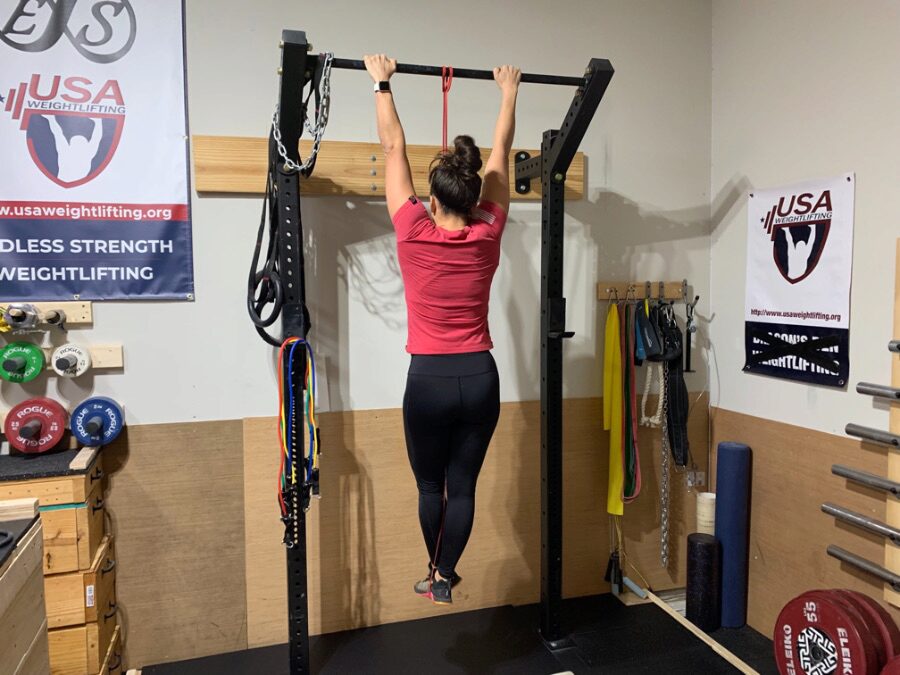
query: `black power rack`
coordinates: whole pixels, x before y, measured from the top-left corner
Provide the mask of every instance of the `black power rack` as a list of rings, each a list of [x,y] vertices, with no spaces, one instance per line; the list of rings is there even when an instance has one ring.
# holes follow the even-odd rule
[[[548,647],[554,650],[568,645],[561,624],[562,570],[563,340],[574,335],[565,329],[566,301],[563,295],[564,191],[566,174],[614,73],[609,60],[591,59],[581,78],[523,74],[522,82],[575,86],[576,92],[560,128],[544,132],[539,157],[530,157],[523,152],[516,156],[516,189],[521,195],[530,192],[533,178],[541,181],[542,203],[541,324],[541,533],[542,539],[540,632]],[[273,134],[269,142],[270,165],[274,165],[274,188],[277,196],[270,208],[270,217],[278,219],[279,261],[284,283],[282,314],[283,338],[305,338],[311,326],[306,306],[300,201],[301,173],[287,169]],[[306,530],[305,514],[312,495],[318,493],[318,476],[289,491],[286,531],[290,661],[290,675],[310,674]],[[278,129],[288,158],[299,165],[298,143],[304,127],[303,91],[320,74],[325,56],[312,54],[305,32],[286,30],[282,34]],[[304,350],[291,369],[284,365],[284,387],[293,389],[293,398],[285,391],[284,401],[294,400],[295,410],[285,412],[301,420],[306,355]],[[292,472],[305,476],[297,433],[287,435],[291,444]],[[441,76],[442,67],[398,64],[397,73]],[[491,70],[453,69],[453,78],[492,79]],[[332,68],[364,69],[363,61],[333,58]]]

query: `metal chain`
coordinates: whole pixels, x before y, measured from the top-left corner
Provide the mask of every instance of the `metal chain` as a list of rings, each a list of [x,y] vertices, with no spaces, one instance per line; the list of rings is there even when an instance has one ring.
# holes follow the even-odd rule
[[[669,532],[670,500],[670,473],[671,451],[668,430],[668,398],[667,394],[668,388],[669,370],[668,361],[663,366],[663,379],[660,393],[663,403],[661,434],[662,438],[661,447],[660,512],[660,559],[664,568],[668,568],[669,560]]]
[[[305,127],[313,137],[313,144],[309,156],[306,161],[299,164],[287,156],[287,151],[282,140],[279,122],[279,108],[277,104],[272,119],[273,129],[273,136],[276,142],[278,153],[284,163],[284,170],[291,172],[299,171],[304,174],[310,170],[316,159],[328,120],[330,108],[330,78],[334,53],[326,53],[322,74],[322,92],[320,104],[316,111],[315,124],[311,123],[309,119],[305,119]]]

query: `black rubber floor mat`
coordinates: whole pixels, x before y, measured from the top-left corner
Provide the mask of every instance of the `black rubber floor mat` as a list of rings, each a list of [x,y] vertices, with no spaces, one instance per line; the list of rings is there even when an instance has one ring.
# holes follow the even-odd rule
[[[312,672],[318,675],[421,673],[428,675],[492,674],[501,675],[549,675],[571,669],[576,675],[648,673],[674,675],[721,675],[739,672],[654,604],[627,607],[609,594],[563,601],[564,624],[571,635],[571,647],[550,653],[538,634],[539,609],[537,605],[492,608],[318,636],[310,640]],[[145,675],[288,675],[288,645],[277,646],[143,668]],[[774,667],[771,641],[748,628],[729,634],[730,650],[764,673],[774,672],[764,666]]]
[[[9,559],[19,542],[32,525],[37,520],[37,516],[32,518],[6,521],[0,521],[0,568]]]
[[[0,481],[20,480],[47,477],[71,475],[85,472],[85,470],[71,471],[69,465],[78,453],[78,449],[32,454],[0,455]]]

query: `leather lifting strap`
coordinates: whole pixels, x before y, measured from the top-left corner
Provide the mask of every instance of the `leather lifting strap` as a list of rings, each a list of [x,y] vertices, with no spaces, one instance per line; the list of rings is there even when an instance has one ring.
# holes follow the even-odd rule
[[[625,408],[622,451],[622,462],[624,470],[624,479],[622,489],[622,502],[629,503],[638,497],[641,487],[641,478],[638,441],[637,403],[635,385],[635,325],[636,305],[627,302],[624,307],[624,314],[622,343],[623,379],[623,399]]]

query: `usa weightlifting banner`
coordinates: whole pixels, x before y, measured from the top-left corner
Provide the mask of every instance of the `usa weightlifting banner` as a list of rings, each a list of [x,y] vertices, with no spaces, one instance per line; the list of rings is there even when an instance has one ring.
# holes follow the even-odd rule
[[[137,298],[188,299],[194,297],[184,72],[184,13],[182,0],[0,0],[0,207],[0,298],[7,300],[116,299]]]
[[[840,177],[750,193],[748,203],[747,264],[745,318],[745,371],[835,387],[846,387],[849,371],[849,323],[854,211],[854,175],[847,174]]]

